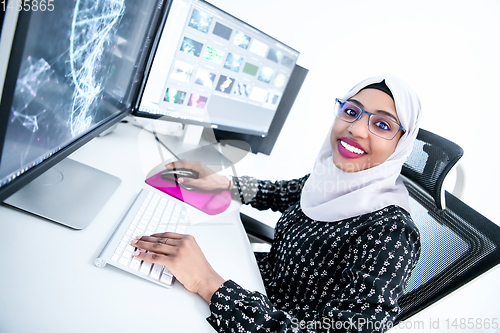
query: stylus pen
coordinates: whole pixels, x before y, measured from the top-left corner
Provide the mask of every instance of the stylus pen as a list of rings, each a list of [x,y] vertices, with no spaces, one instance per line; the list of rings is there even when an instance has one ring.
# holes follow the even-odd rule
[[[155,130],[154,123],[152,125],[153,129],[153,133],[155,138],[157,142],[157,146],[162,162],[164,163],[165,161],[161,148],[158,144],[159,143],[166,149],[178,160],[180,160],[180,158],[165,144],[159,139],[157,135]]]
[[[226,169],[225,168],[223,156],[221,148],[221,146],[220,142],[217,142],[218,149],[220,154],[220,158],[222,170]]]

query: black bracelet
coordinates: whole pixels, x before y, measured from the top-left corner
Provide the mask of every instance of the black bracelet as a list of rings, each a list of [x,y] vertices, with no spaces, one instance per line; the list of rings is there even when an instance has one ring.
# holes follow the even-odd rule
[[[232,181],[230,181],[232,180],[228,178],[229,184],[227,190],[230,190]]]

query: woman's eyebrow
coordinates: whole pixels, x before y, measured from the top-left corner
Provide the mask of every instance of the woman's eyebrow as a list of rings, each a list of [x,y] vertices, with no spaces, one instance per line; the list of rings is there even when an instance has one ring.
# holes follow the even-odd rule
[[[350,97],[347,101],[353,102],[359,106],[360,107],[364,109],[364,105],[362,103],[355,99],[351,98]]]
[[[380,114],[382,114],[391,118],[394,119],[395,122],[398,123],[398,121],[396,117],[391,113],[387,111],[383,110],[376,110],[375,113]],[[359,101],[355,99],[351,98],[350,97],[347,101],[353,102],[353,103],[357,104],[360,108],[364,109],[364,105]]]
[[[386,116],[392,118],[397,124],[398,122],[398,121],[396,117],[391,113],[387,111],[381,110],[377,110],[376,113],[386,115]]]

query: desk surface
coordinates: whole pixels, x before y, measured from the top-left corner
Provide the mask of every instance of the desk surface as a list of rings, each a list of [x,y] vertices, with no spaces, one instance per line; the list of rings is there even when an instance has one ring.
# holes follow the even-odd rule
[[[119,124],[117,129],[110,135],[93,140],[69,157],[121,178],[122,183],[98,215],[86,229],[78,231],[30,215],[5,206],[0,206],[0,233],[3,237],[0,247],[2,254],[2,266],[0,276],[0,332],[7,332],[166,332],[214,332],[205,319],[210,313],[207,305],[202,298],[187,291],[180,283],[176,282],[172,289],[166,289],[108,265],[103,268],[96,268],[94,261],[141,188],[146,187],[144,180],[151,169],[170,156],[164,149],[160,154],[153,135],[130,125]],[[194,236],[214,269],[225,279],[233,279],[245,288],[265,292],[249,242],[239,219],[239,204],[233,202],[227,211],[217,216],[209,216],[188,206],[191,223],[188,232]]]

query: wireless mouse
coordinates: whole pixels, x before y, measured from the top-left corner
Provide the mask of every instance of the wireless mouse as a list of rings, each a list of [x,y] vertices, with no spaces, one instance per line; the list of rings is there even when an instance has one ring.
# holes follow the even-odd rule
[[[187,177],[188,178],[198,179],[199,177],[199,173],[190,169],[179,168],[175,169],[167,169],[161,172],[161,177],[171,179],[172,177],[177,178]]]
[[[173,181],[180,186],[190,191],[195,189],[195,187],[194,186],[186,185],[177,181],[178,178],[186,177],[187,178],[198,179],[199,177],[199,173],[190,169],[179,168],[175,169],[168,169],[161,172],[161,177],[168,180]]]

